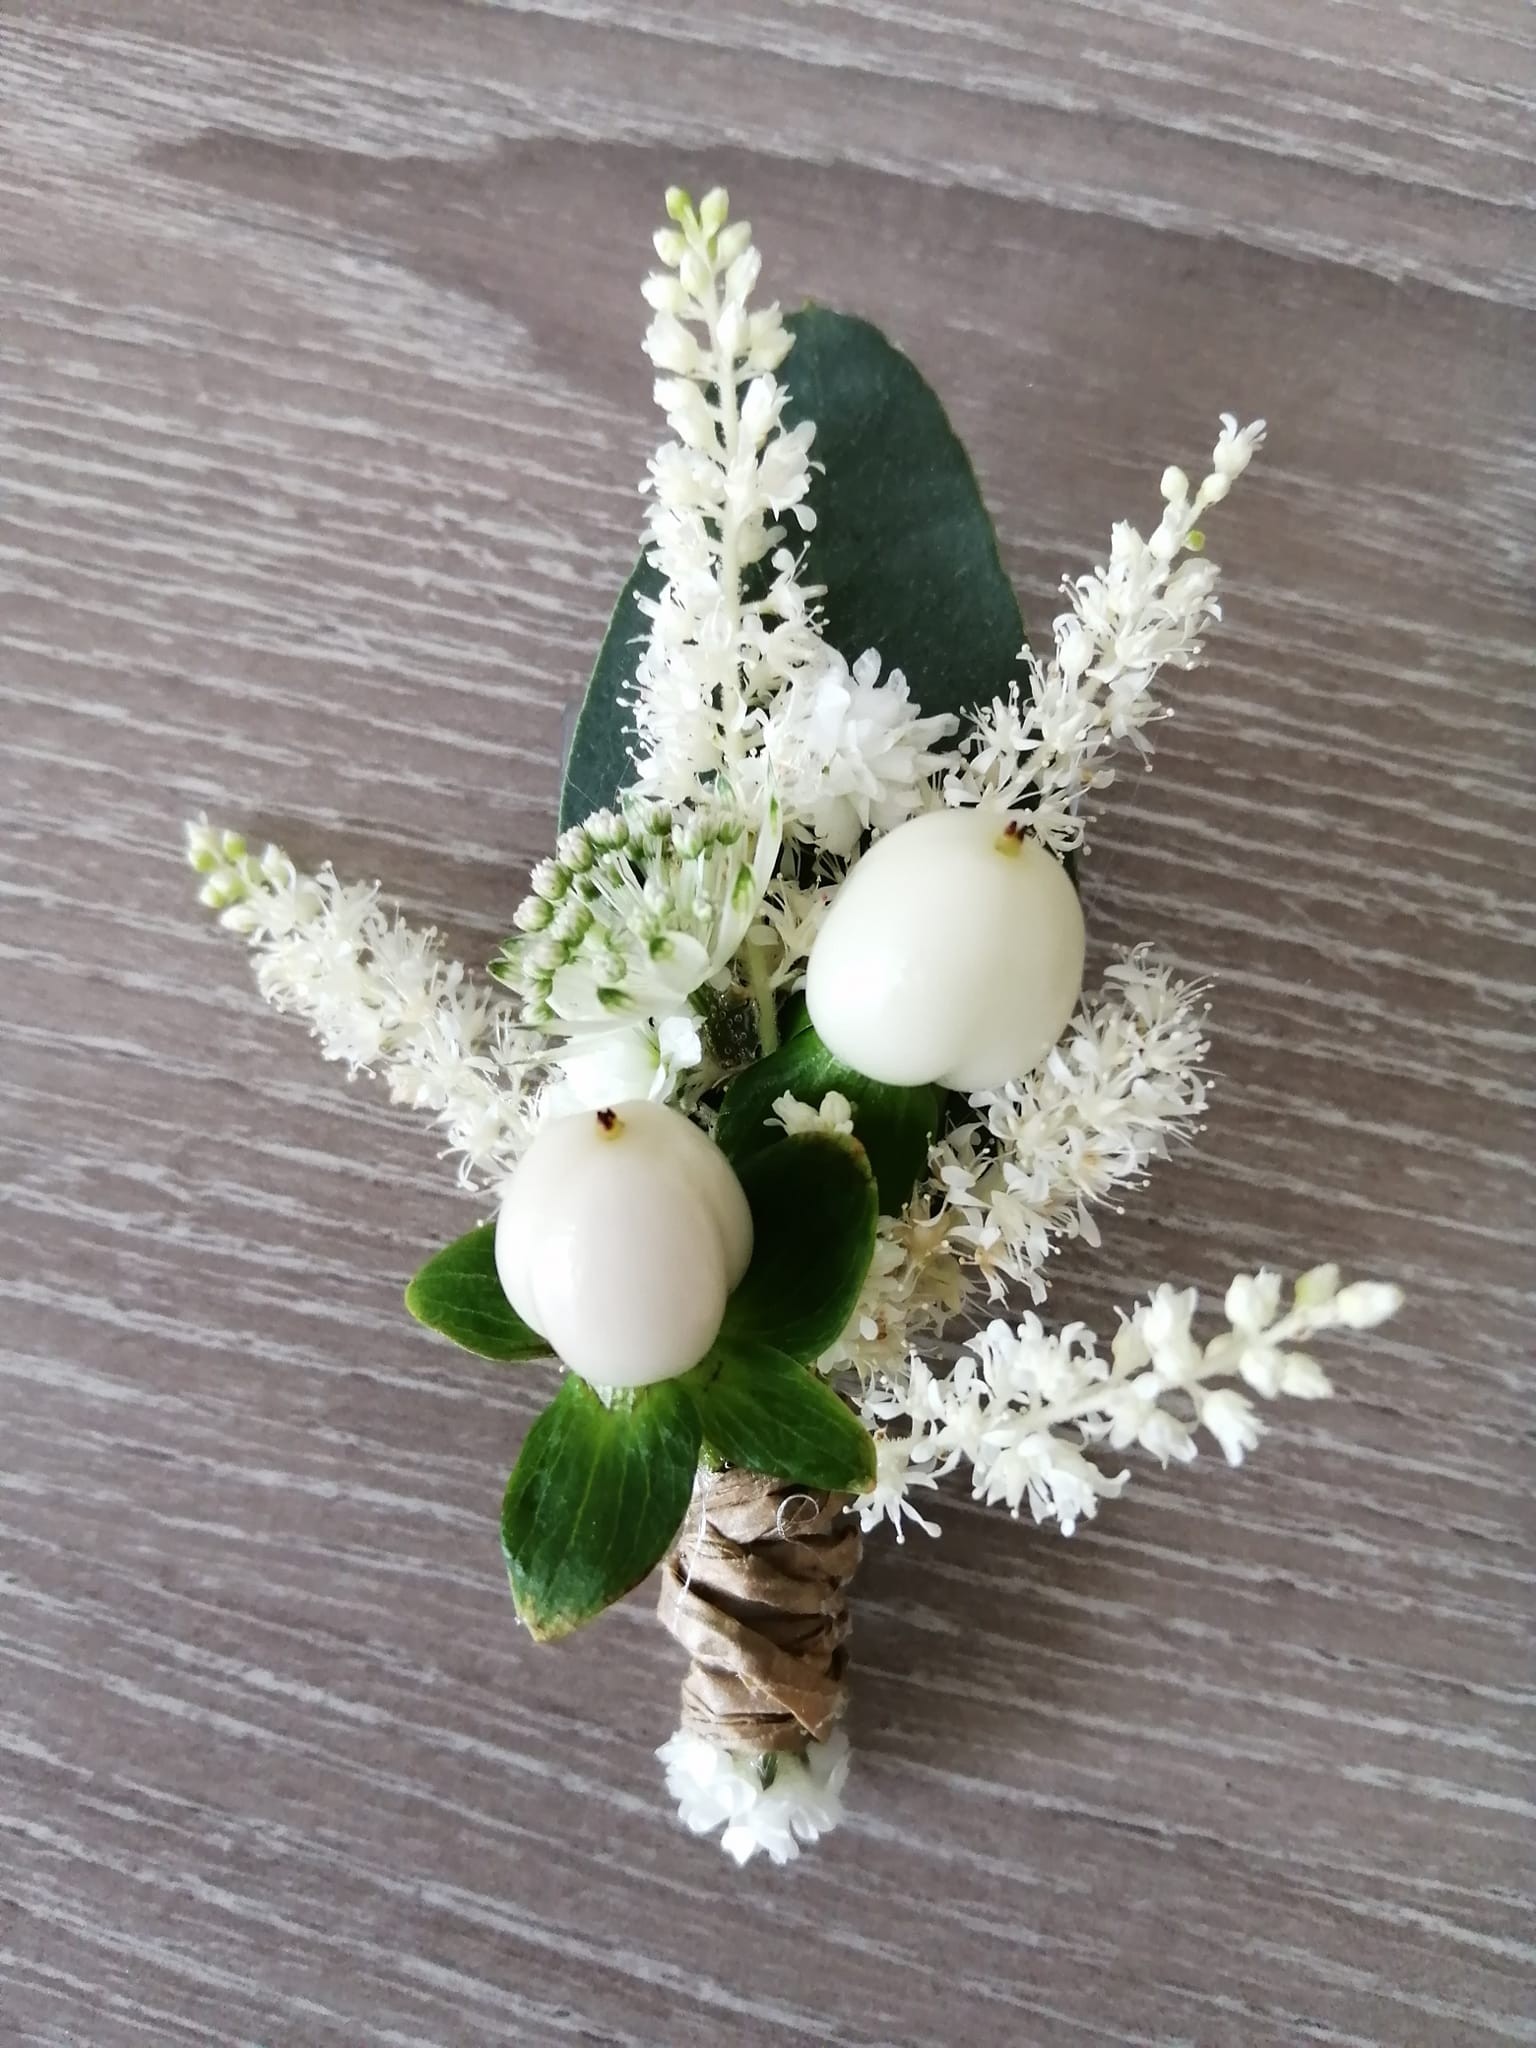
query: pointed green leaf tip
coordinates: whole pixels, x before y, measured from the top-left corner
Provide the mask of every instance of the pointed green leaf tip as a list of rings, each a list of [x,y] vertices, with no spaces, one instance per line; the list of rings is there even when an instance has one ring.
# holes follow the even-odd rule
[[[866,1151],[876,1180],[880,1213],[900,1216],[926,1166],[943,1101],[937,1086],[908,1088],[879,1084],[838,1061],[804,1018],[779,1048],[738,1075],[726,1089],[715,1131],[716,1142],[740,1174],[748,1161],[783,1139],[783,1129],[772,1120],[774,1103],[786,1093],[815,1109],[829,1092],[842,1093],[853,1109],[854,1133]]]
[[[504,1294],[495,1265],[495,1224],[485,1223],[465,1234],[427,1261],[406,1288],[405,1305],[417,1320],[478,1355],[505,1363],[550,1357],[549,1343],[518,1317]]]
[[[810,305],[786,318],[795,342],[780,374],[787,392],[784,426],[814,420],[816,471],[809,500],[818,522],[806,539],[805,581],[823,586],[824,636],[851,663],[868,648],[879,649],[885,669],[901,668],[923,714],[957,714],[1005,689],[1017,670],[1025,628],[969,458],[936,395],[912,362],[870,322]],[[639,601],[658,597],[662,579],[642,555],[618,600],[589,682],[567,762],[560,809],[561,828],[576,824],[594,809],[611,806],[632,773],[633,729],[625,706],[648,623]]]
[[[502,1543],[517,1613],[538,1641],[556,1641],[589,1620],[644,1579],[666,1553],[688,1509],[701,1443],[700,1415],[691,1391],[679,1380],[610,1393],[611,1405],[581,1378],[568,1372],[553,1403],[531,1428],[506,1489],[502,1518]]]

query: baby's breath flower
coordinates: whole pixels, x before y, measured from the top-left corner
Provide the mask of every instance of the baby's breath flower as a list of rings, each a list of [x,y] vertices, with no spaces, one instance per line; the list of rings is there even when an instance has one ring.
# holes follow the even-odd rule
[[[823,1742],[809,1742],[804,1753],[765,1758],[742,1757],[688,1730],[678,1730],[657,1753],[665,1767],[668,1790],[678,1802],[680,1821],[695,1835],[722,1830],[721,1847],[739,1865],[764,1852],[776,1865],[796,1860],[801,1850],[835,1828],[842,1816],[842,1794],[850,1765],[848,1736],[837,1729]]]
[[[850,667],[829,648],[821,665],[800,667],[754,716],[761,734],[760,750],[737,771],[749,788],[754,774],[771,776],[781,798],[788,840],[809,842],[839,860],[849,861],[870,831],[888,832],[935,802],[932,778],[943,771],[946,758],[932,749],[958,731],[958,720],[947,714],[924,718],[909,695],[904,675],[894,669],[881,681],[879,652],[869,649]]]

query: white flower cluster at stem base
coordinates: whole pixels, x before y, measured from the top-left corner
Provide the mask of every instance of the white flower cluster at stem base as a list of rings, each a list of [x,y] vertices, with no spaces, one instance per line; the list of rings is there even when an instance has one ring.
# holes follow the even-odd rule
[[[679,1730],[656,1753],[665,1765],[667,1789],[677,1801],[679,1820],[693,1833],[703,1835],[722,1829],[721,1847],[740,1867],[762,1852],[778,1865],[795,1860],[803,1848],[835,1828],[843,1815],[842,1796],[849,1769],[850,1747],[846,1734],[837,1729],[823,1742],[809,1742],[803,1756],[791,1754],[755,1758],[738,1756],[689,1731]]]

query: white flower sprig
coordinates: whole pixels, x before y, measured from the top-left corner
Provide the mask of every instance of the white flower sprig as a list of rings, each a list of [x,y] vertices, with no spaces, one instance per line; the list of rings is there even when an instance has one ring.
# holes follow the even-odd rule
[[[1204,511],[1224,499],[1265,438],[1262,419],[1240,429],[1234,416],[1224,415],[1210,472],[1192,496],[1185,471],[1171,466],[1162,475],[1163,517],[1149,539],[1123,521],[1113,528],[1109,564],[1063,584],[1071,606],[1054,621],[1054,652],[1043,660],[1025,648],[1027,692],[1018,685],[976,712],[959,748],[964,759],[945,778],[945,798],[952,803],[1033,804],[1026,821],[1033,834],[1058,855],[1084,843],[1083,798],[1115,779],[1107,755],[1127,740],[1144,756],[1150,751],[1145,727],[1165,710],[1150,693],[1162,667],[1191,668],[1201,656],[1204,627],[1219,616],[1217,566],[1199,554],[1205,542],[1196,522]]]
[[[1010,1283],[1026,1286],[1037,1303],[1045,1298],[1044,1264],[1056,1242],[1076,1238],[1100,1242],[1093,1210],[1119,1190],[1142,1183],[1149,1165],[1196,1131],[1208,1097],[1203,1065],[1209,1050],[1202,985],[1180,980],[1144,946],[1107,970],[1100,994],[1085,1003],[1065,1037],[1033,1074],[969,1098],[977,1117],[950,1130],[933,1150],[933,1179],[952,1215],[947,1245],[975,1265],[995,1300]]]
[[[669,801],[688,800],[755,750],[753,709],[777,694],[804,668],[824,666],[828,652],[815,626],[815,587],[803,587],[780,520],[789,515],[804,532],[815,524],[807,502],[814,425],[782,426],[787,394],[774,374],[792,345],[777,306],[748,307],[761,267],[748,222],[729,223],[726,192],[712,190],[695,209],[685,193],[674,189],[666,197],[672,222],[654,238],[664,271],[647,279],[643,291],[654,312],[644,347],[661,375],[654,393],[676,439],[664,443],[650,463],[649,558],[665,579],[659,598],[644,603],[651,629],[636,672],[633,706],[639,739],[638,786]],[[767,558],[762,594],[749,596],[744,579]]]
[[[1195,1458],[1197,1427],[1213,1435],[1229,1464],[1238,1464],[1264,1434],[1264,1420],[1234,1379],[1261,1397],[1325,1398],[1333,1389],[1321,1366],[1300,1344],[1329,1330],[1373,1328],[1397,1311],[1402,1299],[1397,1287],[1364,1281],[1341,1287],[1337,1267],[1323,1266],[1302,1275],[1283,1314],[1281,1277],[1270,1270],[1232,1280],[1224,1302],[1229,1328],[1202,1345],[1192,1332],[1198,1294],[1164,1285],[1122,1321],[1106,1357],[1084,1324],[1049,1331],[1033,1313],[1015,1325],[997,1319],[969,1340],[953,1370],[941,1378],[914,1355],[905,1384],[872,1395],[865,1412],[882,1429],[905,1422],[908,1467],[941,1475],[968,1460],[974,1498],[1019,1513],[1026,1504],[1037,1524],[1055,1520],[1066,1535],[1125,1487],[1129,1473],[1104,1469],[1097,1456],[1139,1447],[1163,1464]],[[912,1515],[901,1491],[886,1481],[860,1501],[863,1524]]]
[[[534,1066],[512,1005],[475,984],[460,964],[443,958],[434,928],[418,929],[380,907],[376,885],[340,883],[330,867],[306,874],[274,845],[255,856],[238,834],[214,829],[203,818],[186,826],[186,858],[203,879],[200,897],[225,927],[246,938],[256,955],[257,986],[270,1005],[307,1021],[325,1058],[383,1077],[394,1102],[427,1112],[446,1136],[448,1152],[459,1154],[461,1180],[493,1183],[508,1171],[528,1139]]]
[[[1085,1002],[1066,1035],[1035,1073],[968,1099],[973,1115],[943,1132],[931,1148],[928,1173],[900,1218],[882,1218],[874,1259],[850,1327],[820,1364],[828,1374],[852,1369],[872,1397],[881,1384],[904,1386],[907,1360],[969,1306],[979,1284],[994,1301],[1020,1284],[1040,1303],[1048,1294],[1044,1271],[1052,1251],[1064,1240],[1100,1241],[1095,1210],[1144,1180],[1151,1166],[1196,1132],[1206,1104],[1206,1012],[1202,985],[1181,980],[1141,946],[1107,970],[1100,991]]]

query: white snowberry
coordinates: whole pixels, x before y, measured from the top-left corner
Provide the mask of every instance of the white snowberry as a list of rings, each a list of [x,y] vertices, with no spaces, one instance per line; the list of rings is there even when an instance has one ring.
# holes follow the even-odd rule
[[[729,1294],[742,1278],[752,1254],[752,1222],[744,1192],[724,1156],[686,1116],[657,1102],[634,1100],[592,1113],[553,1118],[543,1125],[509,1181],[497,1222],[495,1249],[498,1274],[511,1305],[574,1372],[599,1385],[640,1386],[680,1375],[701,1360],[718,1333]]]
[[[964,1092],[996,1087],[1029,1073],[1054,1045],[1076,1008],[1082,984],[1085,930],[1076,892],[1060,863],[995,806],[929,812],[904,824],[874,845],[839,888],[811,953],[806,992],[811,1021],[835,1057],[878,1082],[911,1086],[935,1082]]]

